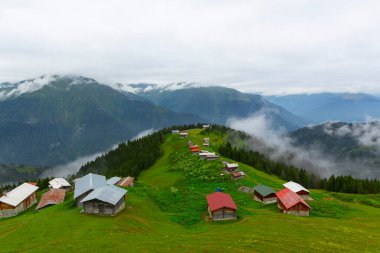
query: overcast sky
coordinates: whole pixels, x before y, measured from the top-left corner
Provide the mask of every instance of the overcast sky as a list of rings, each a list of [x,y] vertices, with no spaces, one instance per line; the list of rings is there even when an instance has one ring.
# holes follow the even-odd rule
[[[119,1],[115,0],[99,1],[92,0],[88,1],[70,0],[61,1],[23,0],[0,0],[0,81],[16,81],[45,74],[80,74],[106,82],[135,82],[139,81],[164,83],[182,81],[229,86],[243,91],[260,92],[268,94],[328,91],[340,91],[380,93],[380,1],[351,0],[313,0],[307,1],[297,0],[223,1],[219,0],[181,1]]]

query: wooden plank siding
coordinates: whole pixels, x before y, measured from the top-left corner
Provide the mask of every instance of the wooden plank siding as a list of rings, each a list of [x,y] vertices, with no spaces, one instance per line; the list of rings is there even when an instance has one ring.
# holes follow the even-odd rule
[[[236,219],[236,211],[232,209],[226,208],[222,208],[217,210],[213,212],[212,213],[209,209],[209,213],[213,220],[229,220]]]
[[[89,201],[84,202],[83,205],[85,214],[86,213],[91,214],[104,215],[108,215],[112,216],[115,215],[123,209],[124,209],[125,205],[125,197],[122,197],[116,205],[113,205],[96,199]]]

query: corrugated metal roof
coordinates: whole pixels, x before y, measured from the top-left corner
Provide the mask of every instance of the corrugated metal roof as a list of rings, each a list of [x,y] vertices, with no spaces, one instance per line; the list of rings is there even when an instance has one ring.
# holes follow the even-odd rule
[[[282,185],[285,187],[296,193],[303,190],[304,191],[309,192],[308,190],[301,185],[292,181],[290,181]]]
[[[273,193],[276,193],[273,189],[265,185],[259,184],[261,185],[258,185],[254,187],[254,191],[258,192],[260,195],[264,197],[269,195]]]
[[[66,191],[63,189],[50,189],[50,190],[42,195],[37,207],[36,210],[38,210],[45,207],[49,205],[53,205],[61,203],[63,203],[65,197]]]
[[[299,203],[301,203],[308,207],[309,208],[311,208],[300,196],[288,188],[286,188],[276,193],[276,195],[279,201],[284,205],[286,209],[288,209]]]
[[[18,205],[32,194],[37,191],[39,187],[33,185],[28,183],[23,183],[23,184],[17,187],[0,198],[0,202],[2,202],[15,207]]]
[[[240,166],[236,163],[229,163],[225,164],[227,168],[237,168]]]
[[[70,183],[68,183],[66,179],[62,178],[54,178],[53,180],[49,181],[49,185],[54,189],[60,189],[62,187],[71,187]]]
[[[108,178],[107,183],[109,185],[114,185],[122,179],[119,177],[113,177],[109,179]]]
[[[113,185],[109,185],[99,188],[98,188],[93,191],[82,200],[81,203],[96,199],[105,202],[115,205],[127,192],[127,190],[118,187]]]
[[[105,176],[90,173],[80,178],[76,179],[75,182],[74,199],[85,193],[90,190],[93,190],[97,188],[102,187],[107,185]]]
[[[236,205],[229,194],[224,193],[220,192],[215,192],[211,194],[206,196],[206,200],[207,200],[210,211],[212,212],[219,209],[224,207],[232,209],[237,210],[237,206]]]

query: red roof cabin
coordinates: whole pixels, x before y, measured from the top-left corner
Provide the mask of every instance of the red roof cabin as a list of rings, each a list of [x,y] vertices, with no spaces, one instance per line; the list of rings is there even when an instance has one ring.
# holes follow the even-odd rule
[[[236,213],[237,207],[236,205],[229,194],[224,193],[220,192],[215,192],[211,194],[206,196],[206,198],[208,205],[208,211],[212,220],[216,221],[225,220],[231,220],[236,219]]]
[[[311,208],[300,196],[289,189],[287,188],[286,188],[276,193],[278,206],[282,213],[300,216],[309,216],[309,212]]]
[[[192,153],[199,153],[200,151],[200,147],[198,145],[194,145],[189,147]]]

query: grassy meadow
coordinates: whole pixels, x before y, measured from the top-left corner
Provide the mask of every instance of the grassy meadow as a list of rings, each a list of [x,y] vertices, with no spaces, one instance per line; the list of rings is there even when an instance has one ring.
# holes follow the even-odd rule
[[[266,174],[241,163],[239,168],[248,174],[244,179],[236,181],[220,175],[222,166],[221,161],[226,159],[221,157],[218,161],[205,161],[187,152],[187,142],[189,138],[195,143],[201,145],[203,137],[210,137],[211,144],[210,151],[216,151],[218,146],[224,141],[225,136],[214,132],[204,136],[198,128],[189,131],[188,139],[182,139],[177,135],[167,135],[165,143],[161,147],[165,154],[149,169],[142,172],[134,188],[128,188],[125,209],[115,217],[101,217],[83,214],[76,208],[72,199],[72,193],[67,196],[65,203],[36,212],[32,208],[16,217],[0,220],[0,252],[182,252],[380,252],[380,195],[362,195],[331,193],[319,190],[310,190],[314,201],[309,202],[312,208],[310,217],[298,217],[281,214],[275,204],[265,206],[252,200],[252,195],[236,191],[241,186],[253,186],[261,182],[277,190],[282,188],[283,181],[274,176]],[[221,187],[224,192],[231,194],[238,207],[238,217],[237,221],[219,222],[210,222],[207,218],[207,207],[205,195],[214,192],[217,187]]]

